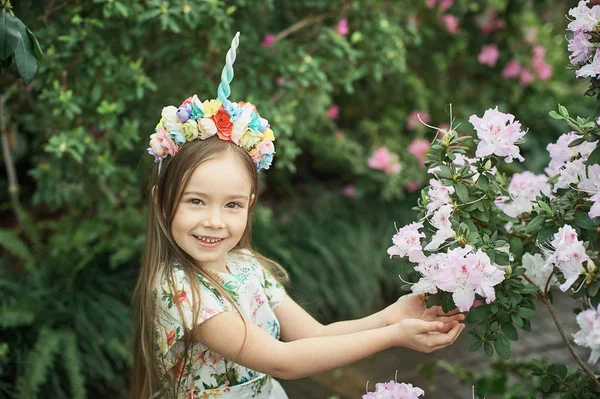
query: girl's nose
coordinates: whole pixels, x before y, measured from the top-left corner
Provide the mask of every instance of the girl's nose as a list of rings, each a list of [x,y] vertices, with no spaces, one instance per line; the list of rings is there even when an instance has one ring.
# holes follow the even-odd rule
[[[206,213],[205,217],[202,221],[202,226],[206,228],[219,229],[225,227],[221,213],[219,209],[213,209]]]

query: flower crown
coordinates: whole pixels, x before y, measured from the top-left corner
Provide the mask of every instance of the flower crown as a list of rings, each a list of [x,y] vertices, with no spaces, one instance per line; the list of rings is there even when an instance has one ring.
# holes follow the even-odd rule
[[[216,135],[222,140],[230,141],[246,150],[252,158],[256,165],[258,170],[269,169],[275,152],[273,142],[275,138],[267,120],[260,116],[255,106],[248,102],[232,102],[227,99],[230,93],[229,84],[233,77],[233,65],[236,55],[235,51],[239,42],[239,31],[233,39],[231,47],[226,56],[226,64],[221,75],[221,82],[218,88],[218,98],[201,102],[197,95],[187,98],[179,107],[169,106],[163,108],[161,118],[150,138],[148,153],[154,156],[156,162],[160,162],[169,155],[174,156],[185,143],[198,139],[204,140]]]

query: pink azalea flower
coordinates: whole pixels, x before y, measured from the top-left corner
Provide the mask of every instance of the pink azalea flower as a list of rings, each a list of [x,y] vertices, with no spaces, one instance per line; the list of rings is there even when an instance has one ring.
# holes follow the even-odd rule
[[[554,253],[549,253],[546,263],[547,267],[555,266],[561,271],[566,281],[560,287],[561,291],[566,292],[575,282],[581,274],[585,272],[583,265],[589,258],[585,252],[585,248],[582,241],[579,242],[577,232],[569,225],[565,224],[554,236],[550,244],[554,249]]]
[[[418,127],[422,126],[421,122],[419,118],[425,123],[429,123],[430,119],[430,115],[426,112],[421,110],[413,110],[409,115],[407,121],[407,125],[410,130],[414,130]]]
[[[332,105],[328,108],[327,112],[327,116],[330,120],[334,120],[338,118],[339,117],[340,109],[337,105]]]
[[[574,334],[574,342],[578,345],[592,349],[588,362],[591,364],[597,363],[600,358],[600,305],[595,309],[588,309],[581,312],[577,315],[576,320],[580,328],[578,332]]]
[[[425,161],[425,156],[428,151],[430,147],[430,143],[429,140],[423,139],[414,139],[408,147],[408,152],[415,156],[419,161],[423,165]]]
[[[499,57],[499,52],[496,44],[491,44],[489,45],[483,46],[481,51],[478,56],[478,61],[480,64],[487,65],[494,68]]]
[[[600,192],[598,192],[589,199],[593,204],[590,209],[588,216],[593,219],[593,218],[600,217]]]
[[[387,175],[398,173],[401,171],[401,166],[398,161],[398,155],[389,153],[388,149],[385,147],[381,147],[376,150],[367,162],[368,166],[373,169],[383,170]]]
[[[459,19],[455,15],[449,14],[445,14],[440,17],[441,22],[444,24],[446,29],[449,33],[454,34],[458,31],[459,25]]]
[[[516,59],[513,59],[506,64],[504,69],[503,70],[502,74],[504,78],[512,78],[517,77],[520,75],[522,66],[521,65]]]
[[[546,175],[536,175],[530,171],[526,171],[521,173],[517,173],[512,176],[508,189],[512,199],[509,203],[504,203],[504,201],[500,201],[496,203],[499,208],[503,210],[506,214],[512,217],[516,217],[522,213],[531,211],[533,208],[533,202],[540,193],[551,195],[551,188]]]
[[[283,85],[285,82],[285,77],[283,76],[278,76],[276,80],[276,84],[279,86]]]
[[[340,36],[344,36],[348,34],[349,30],[348,29],[348,23],[347,18],[344,18],[340,20],[337,25],[337,31]]]
[[[587,7],[587,1],[579,1],[578,6],[569,10],[568,14],[573,18],[568,25],[568,29],[574,32],[582,30],[589,32],[594,30],[600,20],[600,6],[596,5],[591,8],[591,9]]]
[[[436,6],[437,0],[425,0],[425,3],[428,8],[432,8]]]
[[[591,63],[586,64],[576,71],[576,77],[597,77],[600,73],[600,48],[597,48],[595,54]]]
[[[497,107],[494,109],[487,109],[481,119],[474,114],[468,120],[474,127],[480,140],[477,146],[476,157],[480,158],[494,154],[498,156],[505,157],[505,162],[511,163],[514,157],[523,163],[524,159],[520,154],[519,149],[515,144],[524,137],[525,132],[521,131],[521,126],[520,122],[514,120],[514,115],[500,112]]]
[[[356,189],[354,185],[350,184],[347,184],[342,190],[342,194],[347,197],[350,198],[355,197],[356,193]]]
[[[427,207],[427,214],[431,214],[442,206],[448,204],[450,201],[450,194],[453,194],[455,191],[454,187],[444,186],[442,182],[436,179],[429,179],[430,187],[427,194],[430,200],[426,207]]]
[[[386,250],[391,259],[395,255],[401,257],[408,256],[410,262],[420,262],[425,260],[425,258],[421,244],[421,239],[426,235],[418,230],[424,227],[422,222],[414,222],[398,230],[392,239],[394,245]]]
[[[573,34],[573,38],[569,41],[568,45],[568,49],[571,53],[569,56],[572,65],[576,65],[580,63],[585,62],[592,56],[593,50],[593,44],[589,40],[591,37],[591,35],[583,31],[579,31]]]
[[[276,41],[276,36],[272,34],[268,34],[266,35],[265,35],[261,43],[262,46],[268,48],[272,46]]]
[[[540,80],[545,81],[549,80],[552,74],[552,67],[543,60],[535,60],[534,62],[534,66],[536,73],[536,74]]]
[[[454,3],[454,0],[440,0],[438,6],[441,11],[444,12],[450,8],[451,8]]]
[[[424,395],[424,391],[417,387],[413,387],[413,384],[399,383],[391,381],[385,383],[377,383],[374,392],[369,392],[363,395],[361,399],[418,399],[419,396]]]
[[[438,229],[432,238],[430,242],[424,249],[430,251],[438,249],[440,245],[450,238],[452,238],[456,235],[451,225],[452,206],[448,204],[442,206],[434,212],[430,222],[432,226]]]
[[[532,83],[535,79],[535,75],[529,70],[524,68],[523,70],[522,68],[520,75],[519,74],[520,83],[522,87],[525,87]]]
[[[556,143],[549,143],[546,148],[550,156],[550,162],[545,171],[549,176],[555,176],[559,174],[562,168],[574,158],[578,158],[586,161],[593,150],[597,147],[598,141],[592,142],[588,142],[586,141],[574,147],[569,147],[569,143],[582,136],[580,136],[573,131],[560,136]]]
[[[578,188],[592,195],[590,200],[593,204],[589,212],[590,218],[594,218],[600,216],[600,165],[596,164],[589,166],[587,173],[589,177],[580,182]]]
[[[335,133],[337,139],[343,139],[345,136],[344,132],[342,131],[344,130],[337,130]]]

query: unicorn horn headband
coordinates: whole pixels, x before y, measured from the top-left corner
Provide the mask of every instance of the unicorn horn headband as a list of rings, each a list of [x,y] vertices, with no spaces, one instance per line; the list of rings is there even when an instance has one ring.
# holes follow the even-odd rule
[[[234,76],[233,64],[236,58],[236,50],[239,44],[239,32],[237,32],[226,55],[226,62],[221,74],[221,80],[217,92],[217,99],[200,101],[197,95],[187,98],[179,107],[169,106],[163,108],[161,118],[150,138],[148,153],[154,157],[156,162],[161,162],[169,156],[175,156],[182,146],[191,141],[197,139],[204,140],[216,135],[222,140],[230,141],[246,150],[252,158],[256,165],[258,170],[269,169],[275,152],[273,142],[275,138],[267,120],[260,116],[255,106],[248,102],[231,102],[228,98],[230,94],[230,84]]]

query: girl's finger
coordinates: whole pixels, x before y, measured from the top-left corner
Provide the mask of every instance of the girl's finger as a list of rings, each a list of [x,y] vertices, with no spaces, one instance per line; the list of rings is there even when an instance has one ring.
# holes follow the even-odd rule
[[[444,312],[442,308],[438,306],[439,310],[438,312],[438,316],[442,316],[442,315],[446,316],[450,316],[458,314],[460,312],[458,308],[456,308],[448,312]]]
[[[460,335],[460,333],[467,327],[463,324],[457,324],[453,329],[453,330],[445,334],[439,334],[444,337],[442,338],[437,337],[434,339],[439,340],[440,344],[435,346],[432,350],[438,350],[453,344]]]

